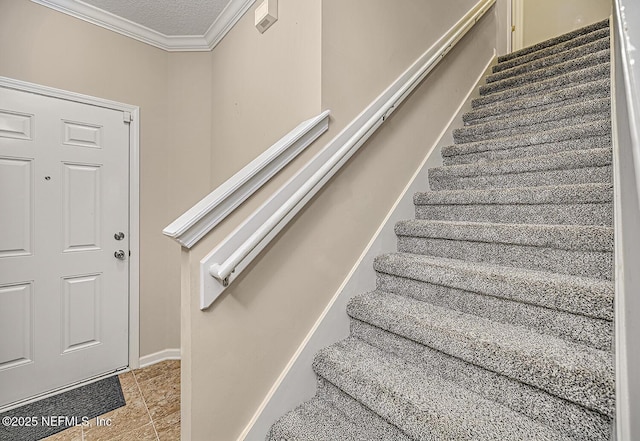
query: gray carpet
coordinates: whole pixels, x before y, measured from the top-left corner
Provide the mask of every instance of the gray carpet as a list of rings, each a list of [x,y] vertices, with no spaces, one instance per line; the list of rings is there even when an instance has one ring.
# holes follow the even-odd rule
[[[33,403],[31,403],[0,414],[0,441],[33,441],[45,438],[75,425],[87,424],[89,420],[121,407],[126,404],[119,380],[116,375]]]
[[[577,440],[600,441],[611,439],[615,402],[614,369],[613,200],[610,101],[609,22],[603,21],[500,58],[463,119],[465,126],[454,131],[455,144],[442,149],[443,166],[429,169],[429,189],[414,196],[416,218],[396,223],[397,251],[379,256],[374,263],[378,289],[353,298],[346,309],[351,321],[351,337],[319,351],[312,365],[318,379],[317,395],[273,423],[267,441],[394,440]]]

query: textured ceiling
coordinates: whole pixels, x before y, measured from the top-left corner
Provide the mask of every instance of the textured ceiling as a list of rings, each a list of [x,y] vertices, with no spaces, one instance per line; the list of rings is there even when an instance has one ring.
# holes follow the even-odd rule
[[[187,35],[204,35],[209,28],[223,10],[230,0],[83,0],[83,2],[161,33],[168,36]]]

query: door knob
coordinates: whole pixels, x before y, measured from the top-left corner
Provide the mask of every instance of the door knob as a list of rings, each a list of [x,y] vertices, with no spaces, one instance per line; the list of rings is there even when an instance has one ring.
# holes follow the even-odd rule
[[[125,251],[123,250],[118,250],[114,252],[114,257],[120,260],[124,260],[125,258]]]

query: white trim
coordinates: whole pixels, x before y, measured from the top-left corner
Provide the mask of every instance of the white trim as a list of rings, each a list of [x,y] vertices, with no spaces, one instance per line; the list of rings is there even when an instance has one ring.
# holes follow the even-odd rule
[[[211,51],[231,29],[249,8],[254,4],[255,0],[231,0],[209,28],[204,35],[166,35],[154,30],[78,0],[30,0],[33,2],[109,30],[167,51]]]
[[[339,134],[332,140],[271,197],[200,262],[200,309],[207,309],[216,299],[267,245],[385,121],[458,42],[494,4],[496,0],[481,0],[442,37],[433,45]]]
[[[163,234],[174,239],[184,247],[190,248],[257,190],[286,165],[303,151],[321,135],[328,130],[330,111],[326,110],[319,115],[301,123],[281,139],[173,222],[163,230]]]
[[[212,50],[240,19],[255,2],[257,0],[231,0],[204,35],[204,38],[210,50]]]
[[[640,406],[637,371],[639,358],[637,351],[639,328],[635,319],[640,309],[637,269],[638,244],[639,240],[637,211],[640,204],[640,128],[637,121],[640,111],[640,75],[637,68],[637,46],[640,39],[640,29],[637,25],[640,9],[632,2],[614,0],[613,4],[612,37],[612,109],[614,165],[615,225],[615,366],[616,404],[615,427],[615,439],[619,441],[637,440],[640,435],[640,425],[637,418],[637,410]],[[628,204],[636,203],[635,208],[628,205],[623,208],[623,200]]]
[[[181,360],[181,353],[180,349],[173,349],[167,349],[154,353],[144,356],[140,357],[139,362],[139,368],[144,368],[163,361],[170,360]]]
[[[623,225],[621,209],[622,201],[622,188],[620,171],[620,142],[618,138],[618,125],[615,110],[612,119],[612,137],[614,174],[613,178],[614,188],[614,240],[615,276],[614,280],[615,286],[614,308],[615,314],[614,322],[615,348],[615,368],[616,404],[615,431],[618,436],[612,439],[621,440],[631,440],[627,433],[630,433],[629,396],[628,386],[629,382],[629,373],[627,367],[627,355],[626,318],[624,312],[624,295],[625,291],[624,270],[624,258],[622,237]],[[615,76],[616,65],[614,61],[615,51],[612,50],[612,91],[616,91]],[[616,93],[611,93],[611,108],[616,110]]]
[[[129,262],[129,368],[137,368],[139,357],[139,328],[140,324],[139,313],[139,272],[140,268],[139,225],[140,220],[139,201],[139,154],[140,150],[139,139],[139,107],[45,86],[4,77],[0,77],[0,87],[22,91],[115,110],[131,113],[129,154],[130,158],[129,171],[130,180],[129,191],[129,208],[130,220],[129,243],[131,254]]]
[[[289,362],[238,439],[244,441],[264,440],[270,426],[276,419],[302,402],[312,397],[316,389],[316,378],[310,366],[316,353],[321,349],[347,337],[349,332],[349,319],[345,312],[348,301],[355,295],[375,290],[375,275],[373,269],[373,262],[376,257],[396,248],[397,237],[394,231],[395,224],[402,219],[414,218],[415,212],[413,196],[416,192],[423,191],[428,180],[428,169],[441,164],[440,152],[442,147],[451,143],[453,129],[462,126],[462,114],[470,109],[471,100],[475,91],[495,60],[496,50],[485,66],[473,86],[467,93],[432,147],[392,207],[365,249]]]
[[[130,252],[129,263],[129,368],[134,369],[139,367],[138,363],[140,350],[140,235],[140,146],[139,142],[140,136],[140,112],[139,107],[135,107],[131,114],[130,128],[129,183],[129,211],[130,215],[129,226],[129,248]]]
[[[524,0],[512,0],[511,14],[512,24],[516,29],[512,32],[512,36],[511,51],[513,52],[522,49],[524,46]]]
[[[508,26],[507,35],[502,37],[507,39],[507,44],[506,53],[510,53],[513,52],[513,39],[512,34],[513,34],[511,26]],[[511,0],[507,0],[506,11],[508,21],[510,25],[514,25],[511,23],[512,17],[512,10],[513,6]],[[504,55],[503,53],[498,55]]]
[[[5,77],[0,77],[0,87],[18,90],[57,98],[80,103],[88,104],[94,106],[112,109],[125,112],[130,112],[133,116],[139,111],[139,107],[109,100],[55,88]]]

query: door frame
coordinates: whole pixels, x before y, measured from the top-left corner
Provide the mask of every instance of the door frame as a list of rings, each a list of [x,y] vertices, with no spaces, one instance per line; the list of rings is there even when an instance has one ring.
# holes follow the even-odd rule
[[[516,51],[524,47],[524,31],[523,27],[524,23],[524,0],[511,0],[511,22],[513,31],[511,33],[511,51]]]
[[[139,368],[140,361],[139,338],[140,333],[139,300],[140,261],[139,226],[140,215],[139,208],[140,169],[139,154],[139,140],[140,108],[136,106],[77,93],[0,76],[0,87],[56,98],[129,113],[131,117],[129,135],[129,245],[130,252],[129,263],[129,312],[128,365],[129,369]]]

